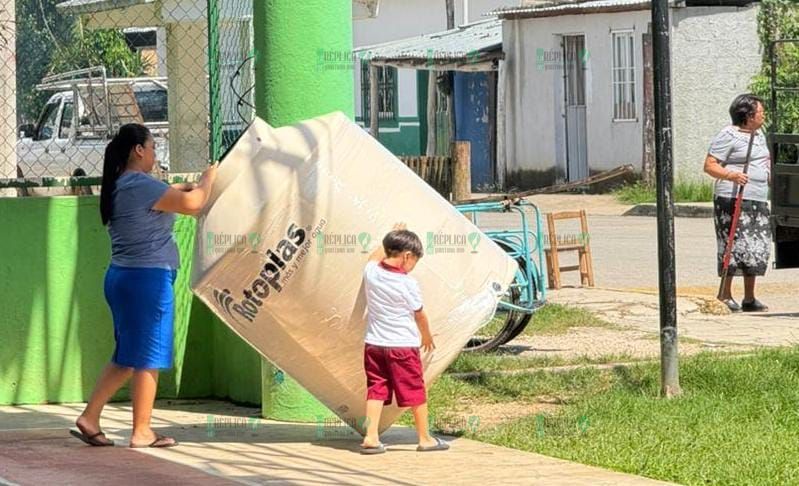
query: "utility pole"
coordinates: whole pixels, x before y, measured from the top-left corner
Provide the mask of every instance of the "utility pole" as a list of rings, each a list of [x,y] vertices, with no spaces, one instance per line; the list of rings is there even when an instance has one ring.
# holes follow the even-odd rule
[[[667,398],[682,394],[679,384],[676,297],[676,273],[674,233],[673,168],[673,155],[671,95],[669,0],[652,0],[652,22],[653,32],[652,41],[654,65],[655,152],[656,160],[658,264],[659,286],[661,360],[661,395]]]

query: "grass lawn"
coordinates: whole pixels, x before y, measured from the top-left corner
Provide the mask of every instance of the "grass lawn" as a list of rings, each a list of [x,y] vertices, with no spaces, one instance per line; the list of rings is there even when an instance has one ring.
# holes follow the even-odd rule
[[[615,328],[616,326],[599,318],[589,311],[576,307],[552,303],[548,303],[534,313],[530,322],[521,335],[553,335],[566,333],[570,328],[579,327],[596,327]],[[480,330],[477,334],[481,336],[488,336],[495,335],[501,328],[505,319],[505,312],[498,311],[494,319]]]
[[[713,199],[713,184],[708,180],[704,179],[699,181],[676,181],[673,188],[675,202],[711,202]],[[625,185],[614,191],[613,193],[620,202],[627,204],[655,203],[656,199],[656,190],[654,185],[648,185],[640,181],[635,183]]]
[[[681,360],[682,397],[670,400],[659,399],[659,367],[655,362],[610,370],[580,369],[563,373],[536,372],[509,376],[485,375],[475,379],[457,379],[446,375],[431,387],[429,399],[431,412],[437,420],[479,409],[487,404],[507,403],[514,410],[532,410],[542,402],[559,404],[555,412],[520,414],[515,419],[486,427],[462,427],[466,437],[648,477],[685,484],[799,484],[799,348],[761,351],[741,358],[720,357],[707,353]],[[484,422],[478,415],[469,425]]]

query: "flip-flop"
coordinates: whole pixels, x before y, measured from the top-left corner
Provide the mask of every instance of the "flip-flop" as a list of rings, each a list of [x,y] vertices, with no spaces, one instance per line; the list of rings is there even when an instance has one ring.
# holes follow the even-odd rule
[[[734,299],[730,298],[728,299],[719,299],[722,303],[726,305],[730,312],[736,313],[737,312],[741,312],[741,307]]]
[[[746,301],[742,301],[741,307],[743,312],[768,312],[768,307],[758,300],[754,298],[754,300],[750,302]]]
[[[381,454],[386,452],[385,446],[382,443],[377,446],[367,447],[361,446],[360,453],[364,455],[372,455]]]
[[[450,449],[450,444],[437,437],[435,439],[437,443],[433,446],[417,446],[417,452],[422,452],[443,451]]]
[[[132,448],[165,448],[177,446],[178,442],[174,438],[160,435],[156,433],[156,439],[149,444],[141,444],[137,445],[131,443],[129,447]]]
[[[114,442],[111,440],[106,438],[106,441],[103,441],[97,438],[101,436],[105,437],[104,432],[100,431],[90,436],[87,435],[79,431],[73,430],[71,428],[70,433],[71,435],[79,439],[85,443],[91,446],[101,447],[108,446],[114,446]]]

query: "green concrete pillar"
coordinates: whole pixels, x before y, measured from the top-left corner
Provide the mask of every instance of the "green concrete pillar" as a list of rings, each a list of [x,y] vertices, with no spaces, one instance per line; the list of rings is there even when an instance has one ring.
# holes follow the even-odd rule
[[[352,0],[255,0],[253,6],[254,48],[256,53],[255,102],[257,115],[274,126],[282,126],[334,111],[342,111],[352,119],[354,107],[353,66],[351,62],[352,40]],[[294,381],[264,360],[262,367],[262,412],[264,417],[278,420],[311,422],[334,415]]]

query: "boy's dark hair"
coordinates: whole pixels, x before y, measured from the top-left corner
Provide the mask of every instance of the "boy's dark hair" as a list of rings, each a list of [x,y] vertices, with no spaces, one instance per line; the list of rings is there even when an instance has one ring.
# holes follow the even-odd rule
[[[383,247],[387,257],[392,257],[408,250],[419,259],[423,256],[423,246],[421,240],[414,232],[407,230],[393,230],[386,235],[382,241]]]

